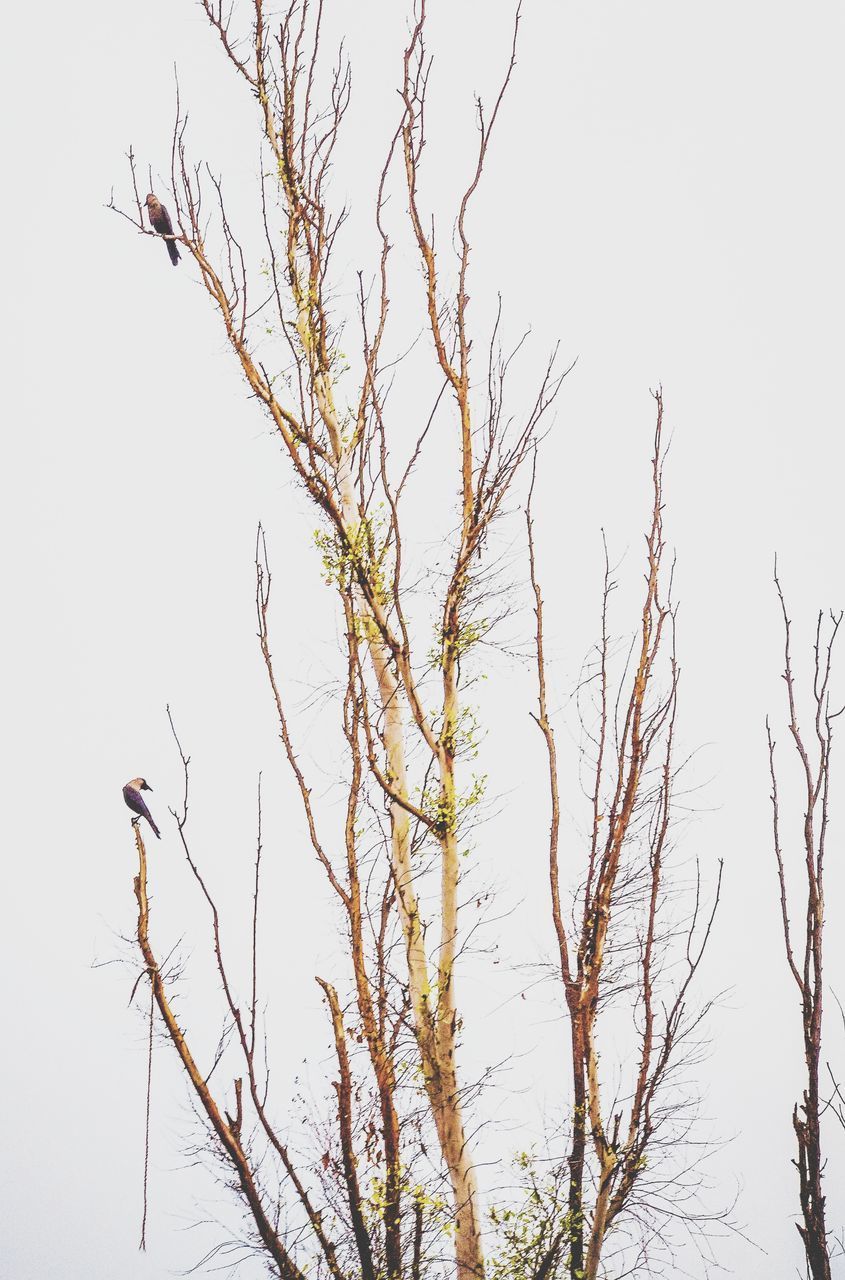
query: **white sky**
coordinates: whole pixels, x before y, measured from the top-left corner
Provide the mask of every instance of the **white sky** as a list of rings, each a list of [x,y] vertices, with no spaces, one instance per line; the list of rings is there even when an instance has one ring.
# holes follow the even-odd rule
[[[311,976],[340,971],[332,918],[302,840],[301,820],[278,754],[254,636],[252,559],[256,520],[266,523],[277,584],[299,607],[277,610],[274,646],[296,700],[331,674],[336,633],[330,593],[317,584],[314,520],[240,380],[190,264],[172,271],[163,250],[104,208],[112,188],[126,202],[128,145],[158,175],[168,171],[175,62],[190,115],[192,153],[223,173],[234,211],[248,228],[257,154],[250,104],[233,80],[197,8],[187,1],[69,6],[46,0],[35,17],[18,5],[5,16],[4,381],[6,453],[2,476],[5,889],[1,902],[3,1008],[0,1275],[4,1280],[158,1278],[196,1262],[216,1234],[182,1229],[226,1203],[179,1153],[190,1124],[183,1087],[164,1048],[157,1050],[150,1252],[137,1254],[145,1061],[143,1024],[126,1007],[133,975],[92,962],[116,957],[133,925],[133,845],[119,787],[145,773],[165,840],[155,848],[154,925],[162,950],[183,934],[199,968],[206,939],[166,812],[179,798],[179,774],[163,708],[169,700],[195,766],[195,842],[238,922],[253,845],[255,776],[264,767],[280,1009],[279,1096],[309,1053],[319,1063],[327,1039]],[[759,1249],[729,1238],[720,1258],[748,1280],[792,1275],[799,1260],[790,1116],[802,1064],[796,1009],[779,938],[763,728],[767,709],[782,722],[781,639],[770,571],[776,549],[804,660],[816,608],[843,605],[841,495],[843,402],[842,8],[832,3],[533,3],[525,6],[519,62],[474,216],[473,305],[482,329],[500,290],[511,338],[533,329],[525,379],[559,339],[564,362],[576,357],[545,452],[537,518],[561,736],[576,729],[569,697],[596,629],[602,525],[631,582],[637,583],[653,408],[648,389],[662,381],[673,444],[667,475],[667,534],[678,555],[683,744],[698,756],[700,814],[684,835],[684,853],[726,865],[724,906],[701,991],[731,990],[712,1020],[712,1055],[699,1072],[713,1131],[731,1142],[713,1158],[713,1176]],[[550,953],[551,937],[543,899],[545,798],[531,778],[543,767],[529,670],[503,655],[491,660],[486,765],[507,806],[482,837],[486,878],[499,884],[510,958],[522,966]],[[472,143],[472,90],[491,98],[509,43],[509,4],[432,4],[433,110],[423,196],[440,213],[442,243]],[[354,212],[339,258],[349,294],[367,259],[371,184],[396,117],[397,60],[407,28],[401,4],[328,5],[353,59],[355,96],[336,188]],[[526,976],[501,967],[464,984],[468,1061],[539,1047],[531,1101],[503,1086],[495,1124],[553,1106],[558,1036],[550,992],[500,1008]],[[840,800],[829,851],[827,967],[830,986],[845,998],[845,881]],[[843,1228],[842,1134],[830,1133],[829,1226]],[[331,782],[314,713],[301,713],[311,768]],[[198,977],[186,986],[185,1005],[213,1023]],[[830,1017],[830,1054],[845,1075],[845,1038]],[[416,554],[425,558],[433,532],[419,521]],[[530,633],[527,613],[510,621],[514,639]],[[517,549],[517,520],[502,536]]]

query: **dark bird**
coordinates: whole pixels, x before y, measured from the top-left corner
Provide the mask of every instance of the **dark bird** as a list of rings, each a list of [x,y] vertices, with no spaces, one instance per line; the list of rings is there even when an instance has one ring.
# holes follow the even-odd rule
[[[159,234],[165,236],[173,236],[173,229],[169,213],[154,194],[150,193],[146,198],[146,207],[151,226]],[[176,266],[181,257],[174,239],[167,239],[166,245],[172,264]]]
[[[123,795],[126,805],[138,816],[131,821],[136,824],[142,816],[147,820],[157,838],[161,838],[159,829],[155,823],[140,792],[145,790],[152,791],[145,779],[139,777],[132,780],[123,787]]]

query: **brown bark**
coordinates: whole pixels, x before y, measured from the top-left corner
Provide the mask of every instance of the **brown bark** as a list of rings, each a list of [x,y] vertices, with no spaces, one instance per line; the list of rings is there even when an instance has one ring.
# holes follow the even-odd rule
[[[376,1280],[370,1238],[363,1215],[352,1129],[352,1077],[346,1045],[346,1032],[336,990],[330,984],[318,978],[318,982],[325,994],[329,1005],[334,1035],[340,1078],[335,1084],[338,1106],[339,1132],[347,1193],[354,1237],[360,1262],[362,1280]]]
[[[138,874],[135,879],[135,893],[138,905],[137,940],[145,962],[155,1001],[170,1039],[189,1078],[198,1101],[218,1142],[236,1177],[239,1188],[263,1244],[283,1280],[305,1280],[275,1229],[270,1211],[256,1183],[250,1159],[242,1146],[239,1134],[230,1121],[224,1118],[190,1050],[185,1036],[172,1010],[149,938],[149,909],[146,854],[139,826],[135,823],[134,830],[139,862]],[[338,1271],[336,1280],[343,1280]]]
[[[530,504],[527,516],[530,576],[535,598],[538,714],[534,717],[544,738],[548,766],[551,807],[549,870],[552,920],[557,941],[558,963],[570,1024],[568,1067],[571,1085],[567,1238],[569,1246],[568,1271],[572,1280],[597,1280],[605,1243],[616,1219],[630,1207],[654,1132],[652,1105],[676,1050],[687,994],[709,937],[719,893],[697,943],[693,944],[700,905],[697,898],[686,945],[687,971],[671,1000],[663,1005],[663,1019],[659,1028],[655,1009],[654,976],[657,915],[664,891],[663,855],[671,815],[672,753],[678,674],[674,652],[674,611],[663,583],[662,397],[658,392],[652,475],[651,523],[646,536],[647,566],[636,666],[627,691],[620,689],[614,712],[609,691],[608,599],[613,588],[606,558],[602,613],[602,633],[596,674],[599,726],[593,740],[595,753],[591,841],[587,852],[585,884],[572,937],[568,932],[561,905],[559,768],[554,732],[548,711],[542,594],[537,574]],[[629,966],[629,980],[637,992],[640,1011],[639,1045],[626,1126],[621,1111],[608,1118],[603,1108],[599,1040],[599,1013],[609,951],[614,943],[614,914],[618,894],[625,886],[637,820],[646,812],[650,813],[648,875],[643,900],[644,919],[637,962]],[[656,788],[647,780],[657,760],[661,782]],[[595,1173],[595,1192],[589,1201],[588,1167]],[[663,689],[656,677],[665,670]],[[621,707],[621,726],[613,719]]]
[[[253,0],[250,41],[230,35],[231,14],[216,0],[203,0],[203,8],[230,62],[255,99],[283,217],[282,236],[270,225],[269,203],[261,187],[273,310],[295,371],[293,401],[281,400],[250,339],[251,301],[244,255],[229,224],[218,180],[213,181],[225,248],[220,263],[208,249],[199,170],[187,162],[181,111],[174,136],[172,176],[177,225],[253,394],[270,416],[295,474],[318,507],[337,554],[337,586],[347,628],[350,658],[345,713],[352,767],[346,829],[346,872],[340,871],[318,833],[312,798],[291,740],[270,657],[259,567],[259,620],[261,643],[278,711],[282,742],[301,795],[312,847],[347,915],[358,1014],[377,1086],[386,1173],[385,1258],[389,1280],[397,1280],[402,1267],[400,1132],[392,1051],[372,994],[384,977],[365,952],[355,824],[367,773],[388,799],[391,888],[404,940],[409,1005],[428,1106],[452,1190],[458,1280],[481,1280],[484,1274],[481,1209],[456,1060],[460,1025],[455,970],[460,947],[457,741],[461,716],[460,663],[471,618],[468,592],[486,537],[560,384],[550,361],[536,397],[511,437],[502,399],[508,361],[495,358],[496,332],[490,344],[486,417],[473,418],[472,338],[468,321],[469,209],[482,175],[492,131],[513,69],[518,14],[508,66],[489,119],[478,103],[478,156],[456,212],[458,285],[452,298],[442,296],[433,238],[425,232],[418,191],[425,95],[424,0],[404,58],[402,114],[385,164],[376,200],[376,221],[382,240],[378,318],[371,337],[361,292],[365,371],[353,422],[338,415],[334,375],[338,337],[330,321],[331,253],[344,214],[332,218],[323,192],[349,95],[349,72],[340,59],[325,104],[315,102],[321,7],[292,3],[270,34],[262,0]],[[389,310],[387,264],[390,245],[382,222],[386,179],[395,154],[406,175],[411,231],[423,265],[425,304],[438,373],[451,393],[460,453],[460,516],[452,569],[441,605],[441,704],[429,713],[403,610],[398,500],[429,428],[425,426],[399,485],[389,481],[380,350]],[[439,894],[427,920],[421,915],[412,850],[412,823],[438,850],[441,876]],[[391,520],[383,563],[374,563],[371,477],[376,477]],[[438,785],[437,805],[415,803],[410,767],[417,747]],[[240,1034],[239,1016],[227,989],[227,999]],[[437,951],[426,950],[426,927]],[[250,1065],[250,1094],[258,1096]],[[258,1108],[271,1143],[272,1128]]]
[[[823,1019],[824,866],[828,822],[834,721],[841,712],[831,710],[829,693],[834,645],[843,615],[831,615],[828,639],[823,642],[823,614],[818,615],[815,637],[812,698],[813,702],[814,758],[805,742],[798,715],[796,685],[791,656],[791,626],[776,569],[775,580],[784,626],[784,680],[786,685],[789,729],[804,787],[804,814],[801,832],[806,891],[804,906],[803,956],[796,960],[790,916],[775,758],[775,742],[767,720],[767,732],[773,818],[773,840],[780,895],[781,918],[787,963],[800,995],[806,1081],[801,1102],[793,1107],[792,1123],[798,1146],[799,1203],[802,1221],[796,1225],[803,1243],[811,1280],[830,1280],[831,1270],[823,1187],[824,1160],[820,1122],[822,1110],[819,1088]]]

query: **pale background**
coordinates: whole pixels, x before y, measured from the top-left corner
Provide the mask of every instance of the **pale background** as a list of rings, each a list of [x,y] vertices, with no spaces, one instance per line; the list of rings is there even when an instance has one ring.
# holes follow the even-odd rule
[[[3,1001],[0,1275],[4,1280],[162,1278],[194,1264],[220,1234],[191,1224],[226,1212],[227,1197],[179,1153],[193,1129],[184,1089],[164,1048],[156,1049],[150,1251],[138,1254],[145,1050],[143,1021],[126,1009],[133,974],[93,963],[118,957],[134,923],[132,839],[119,787],[144,772],[165,838],[154,854],[154,927],[162,949],[182,935],[192,968],[184,1008],[202,1008],[206,937],[166,811],[179,797],[179,773],[163,709],[169,700],[195,765],[195,844],[237,922],[245,920],[257,769],[265,768],[271,899],[266,918],[282,959],[266,980],[285,1028],[275,1053],[280,1105],[297,1072],[321,1080],[327,1037],[311,976],[341,973],[333,915],[307,858],[298,812],[277,749],[254,637],[252,559],[256,520],[266,522],[278,585],[301,605],[296,618],[276,610],[274,648],[299,702],[331,672],[336,622],[310,541],[315,523],[245,389],[189,262],[173,272],[163,251],[104,208],[112,188],[126,200],[128,145],[161,176],[167,172],[177,64],[195,153],[224,173],[235,211],[248,208],[258,162],[250,105],[190,0],[131,6],[47,2],[34,11],[11,7],[4,22],[4,460],[2,472],[4,891],[0,897]],[[667,534],[678,555],[683,744],[698,754],[698,816],[683,833],[687,854],[726,863],[725,902],[701,991],[729,990],[711,1021],[712,1053],[700,1070],[706,1131],[726,1141],[711,1163],[715,1202],[740,1195],[734,1214],[755,1246],[728,1236],[717,1251],[728,1272],[752,1278],[794,1276],[799,1259],[790,1114],[802,1068],[796,1006],[780,946],[763,733],[767,709],[782,717],[781,640],[770,571],[776,549],[800,640],[806,645],[816,608],[845,605],[841,560],[843,378],[842,6],[831,3],[535,3],[526,4],[517,71],[474,217],[473,302],[481,318],[500,289],[512,338],[531,323],[534,369],[557,338],[566,363],[577,356],[545,454],[537,514],[561,736],[577,732],[569,696],[596,627],[602,525],[631,583],[637,583],[653,408],[648,389],[662,381],[673,442],[667,477]],[[481,1118],[529,1128],[555,1099],[556,1056],[563,1042],[552,991],[509,999],[534,978],[522,968],[551,953],[541,840],[546,821],[540,743],[527,715],[534,685],[519,659],[493,655],[490,676],[506,676],[505,690],[487,713],[486,769],[507,805],[482,838],[485,874],[501,894],[503,961],[465,983],[468,1065],[538,1050],[521,1077],[519,1056]],[[433,130],[448,149],[427,157],[424,198],[447,216],[472,144],[472,90],[490,98],[509,45],[509,4],[432,5]],[[355,99],[335,188],[365,225],[372,179],[396,115],[397,60],[408,26],[401,4],[328,5],[354,61]],[[842,868],[843,770],[829,852],[827,970],[831,987],[845,997],[845,875]],[[842,1231],[843,1133],[830,1132],[829,1225]],[[338,256],[350,279],[369,264],[353,236]],[[830,1017],[829,1053],[845,1075],[845,1039]],[[331,781],[315,724],[304,754]],[[531,617],[514,618],[511,635],[525,640]]]

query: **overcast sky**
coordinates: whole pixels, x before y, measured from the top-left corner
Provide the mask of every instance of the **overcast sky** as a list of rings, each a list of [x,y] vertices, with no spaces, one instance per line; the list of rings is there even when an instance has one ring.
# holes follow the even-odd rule
[[[155,1051],[150,1251],[138,1254],[145,1065],[144,1023],[127,1008],[134,972],[96,962],[121,958],[134,925],[133,844],[120,786],[144,773],[164,839],[154,854],[155,927],[162,951],[184,936],[185,1006],[214,1026],[201,979],[207,939],[166,810],[179,799],[180,774],[164,711],[169,701],[195,767],[195,841],[239,928],[254,837],[256,773],[265,770],[273,929],[279,945],[279,1092],[320,1074],[327,1032],[312,976],[340,971],[334,921],[302,840],[302,824],[279,756],[254,635],[252,554],[257,520],[266,524],[278,586],[298,608],[276,614],[275,648],[299,707],[304,756],[331,791],[331,764],[309,694],[335,671],[337,621],[311,540],[316,523],[236,370],[189,260],[172,270],[163,249],[105,208],[111,193],[127,204],[129,144],[164,196],[174,109],[174,63],[191,120],[191,152],[223,173],[235,216],[252,231],[258,148],[251,107],[192,0],[151,0],[142,6],[46,3],[6,13],[4,45],[4,464],[2,468],[4,892],[0,895],[3,1003],[0,1271],[3,1280],[158,1280],[198,1261],[218,1228],[184,1229],[225,1212],[226,1196],[182,1154],[195,1128],[167,1047]],[[666,477],[666,535],[677,554],[682,744],[696,755],[694,820],[684,825],[683,849],[709,875],[725,859],[724,901],[701,992],[727,992],[711,1020],[711,1054],[699,1071],[707,1133],[725,1142],[712,1159],[715,1202],[739,1195],[733,1218],[746,1230],[718,1246],[726,1268],[751,1280],[792,1275],[799,1261],[791,1111],[802,1074],[798,1011],[782,954],[772,853],[763,719],[769,710],[784,742],[781,632],[771,577],[775,551],[795,624],[796,658],[805,673],[816,609],[845,606],[842,560],[843,377],[843,9],[838,3],[537,2],[525,4],[517,68],[473,218],[472,302],[482,330],[500,291],[510,338],[532,329],[520,383],[527,389],[555,342],[572,370],[545,451],[536,512],[555,701],[564,738],[578,733],[571,696],[598,621],[602,527],[626,582],[638,584],[654,406],[648,390],[662,383],[672,446]],[[482,838],[486,877],[499,888],[508,956],[464,984],[468,1062],[536,1050],[536,1091],[526,1099],[515,1067],[482,1119],[530,1128],[553,1096],[563,1028],[548,990],[511,1000],[552,946],[544,896],[542,754],[531,719],[533,675],[513,649],[531,633],[529,614],[509,619],[509,649],[489,655],[485,763],[503,805]],[[353,212],[339,255],[339,298],[352,304],[356,270],[373,271],[369,222],[373,184],[397,116],[396,84],[408,20],[401,4],[328,4],[331,35],[344,35],[353,66],[353,101],[334,189]],[[510,4],[432,3],[432,132],[422,194],[446,228],[472,152],[474,90],[490,100],[508,53]],[[845,1000],[845,763],[836,790],[827,897],[829,988]],[[830,1132],[829,1226],[842,1232],[845,1135]],[[829,1055],[845,1076],[845,1039],[829,998]],[[519,574],[519,522],[500,531],[511,577]],[[579,789],[571,780],[567,848],[577,849]],[[620,592],[616,631],[631,631],[633,595]],[[432,554],[434,531],[419,519],[415,554]]]

